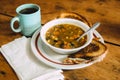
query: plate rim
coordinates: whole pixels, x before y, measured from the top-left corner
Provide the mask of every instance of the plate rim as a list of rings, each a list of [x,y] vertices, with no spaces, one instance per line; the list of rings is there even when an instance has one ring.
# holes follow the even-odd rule
[[[82,63],[78,64],[74,64],[70,65],[71,64],[66,64],[62,65],[53,63],[51,61],[47,60],[42,56],[42,58],[40,54],[44,55],[43,54],[45,53],[41,52],[38,52],[40,51],[36,49],[37,41],[35,40],[38,40],[40,33],[40,29],[38,29],[33,35],[31,39],[31,48],[33,52],[33,53],[36,57],[37,58],[42,62],[47,65],[55,68],[69,70],[74,69],[78,69],[86,67],[91,65],[95,63],[96,62],[99,62],[97,60],[95,61],[95,60],[86,64],[84,63],[83,65]],[[101,35],[95,30],[94,33],[96,36],[96,37],[99,36],[100,37],[100,41],[104,43],[104,41]]]

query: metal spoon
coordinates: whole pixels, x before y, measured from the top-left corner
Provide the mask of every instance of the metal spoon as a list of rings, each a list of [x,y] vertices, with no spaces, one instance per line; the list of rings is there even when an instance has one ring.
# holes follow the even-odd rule
[[[80,36],[77,40],[78,41],[87,34],[92,31],[92,32],[97,28],[99,27],[100,23],[98,22],[96,23],[88,30]]]

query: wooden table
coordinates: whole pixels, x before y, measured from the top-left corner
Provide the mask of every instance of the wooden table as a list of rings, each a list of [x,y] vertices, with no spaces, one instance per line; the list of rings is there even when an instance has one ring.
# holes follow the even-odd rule
[[[10,21],[16,14],[15,9],[20,5],[26,3],[33,3],[38,4],[41,8],[42,24],[43,24],[49,20],[53,19],[54,18],[62,12],[70,11],[78,13],[82,15],[88,19],[91,23],[100,22],[101,22],[101,25],[97,30],[103,37],[107,46],[109,50],[107,55],[103,61],[98,63],[96,63],[88,67],[82,69],[70,70],[64,71],[63,73],[66,78],[66,80],[120,80],[120,0],[63,0],[65,1],[59,0],[16,0],[1,0],[0,3],[0,46],[9,42],[17,38],[23,36],[19,33],[14,33],[10,28]],[[4,55],[0,54],[0,80],[18,80],[18,79],[15,73],[6,60],[3,56]]]

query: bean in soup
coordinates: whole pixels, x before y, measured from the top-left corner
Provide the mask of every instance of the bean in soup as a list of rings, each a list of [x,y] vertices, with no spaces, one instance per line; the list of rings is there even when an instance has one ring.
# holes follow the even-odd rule
[[[81,28],[75,25],[67,24],[58,24],[60,25],[56,25],[49,29],[46,33],[46,39],[48,43],[56,47],[64,49],[68,49],[77,48],[83,45],[84,44],[85,44],[87,37],[88,36],[84,36],[81,40],[77,41],[78,38],[80,38],[78,37],[84,33],[84,32]]]

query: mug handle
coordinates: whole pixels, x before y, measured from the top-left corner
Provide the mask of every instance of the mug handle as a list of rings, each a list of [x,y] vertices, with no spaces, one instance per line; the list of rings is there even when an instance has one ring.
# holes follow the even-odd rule
[[[21,30],[20,26],[16,29],[15,30],[14,25],[15,21],[18,21],[19,23],[19,19],[16,15],[16,17],[12,18],[10,25],[12,30],[15,32],[21,32]]]

